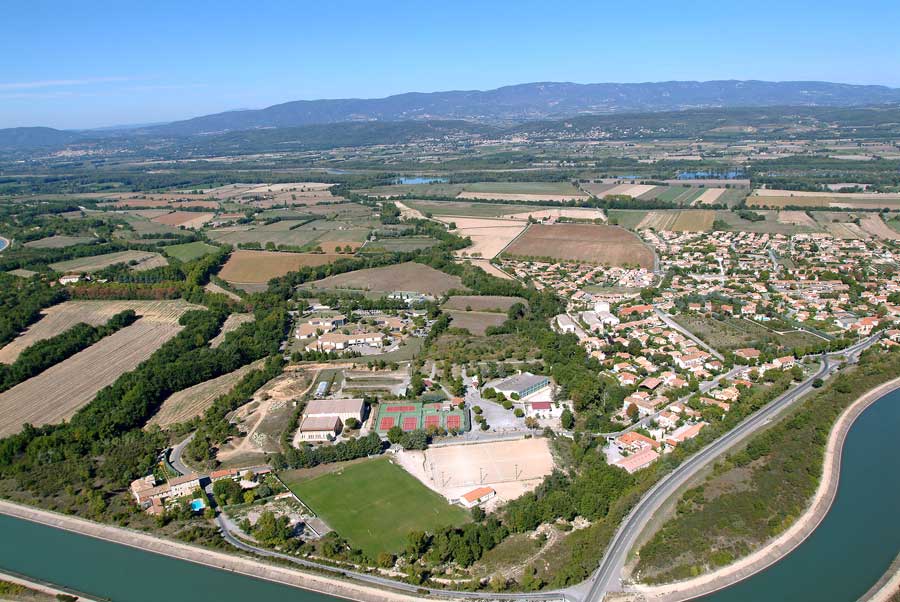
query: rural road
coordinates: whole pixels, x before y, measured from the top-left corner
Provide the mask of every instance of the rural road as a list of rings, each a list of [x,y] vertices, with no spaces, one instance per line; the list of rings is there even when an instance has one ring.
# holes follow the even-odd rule
[[[183,475],[195,472],[195,471],[191,469],[183,462],[182,458],[184,450],[194,437],[195,433],[193,433],[173,447],[169,455],[169,461],[174,469]]]
[[[811,389],[814,381],[819,378],[826,378],[838,369],[843,362],[832,360],[840,356],[846,356],[848,363],[855,362],[860,352],[875,342],[880,337],[876,334],[846,349],[826,356],[820,369],[792,390],[787,392],[742,422],[738,426],[692,456],[652,487],[625,518],[609,545],[599,567],[587,581],[574,589],[588,588],[583,597],[584,602],[600,602],[607,592],[621,590],[620,576],[628,555],[643,528],[670,496],[713,460],[766,425],[783,410],[792,405]]]

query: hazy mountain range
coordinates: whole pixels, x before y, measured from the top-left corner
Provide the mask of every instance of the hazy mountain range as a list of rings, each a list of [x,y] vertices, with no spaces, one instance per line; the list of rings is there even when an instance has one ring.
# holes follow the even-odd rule
[[[376,99],[346,99],[294,101],[256,110],[228,111],[165,124],[112,130],[64,131],[38,127],[0,130],[0,148],[23,149],[65,145],[85,139],[128,136],[153,137],[180,137],[226,133],[265,128],[285,128],[351,122],[458,121],[507,126],[523,122],[588,115],[655,112],[705,108],[789,106],[843,107],[900,103],[900,89],[871,85],[857,85],[822,82],[777,82],[728,80],[703,82],[680,81],[624,84],[610,83],[586,84],[544,82],[508,86],[486,91],[456,91],[402,94]]]

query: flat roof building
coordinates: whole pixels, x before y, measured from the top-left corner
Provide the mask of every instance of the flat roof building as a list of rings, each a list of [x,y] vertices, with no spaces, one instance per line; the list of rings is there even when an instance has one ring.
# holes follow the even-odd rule
[[[508,397],[515,394],[522,398],[529,396],[549,386],[550,382],[548,377],[525,372],[505,379],[498,383],[493,387],[497,392],[502,393]]]

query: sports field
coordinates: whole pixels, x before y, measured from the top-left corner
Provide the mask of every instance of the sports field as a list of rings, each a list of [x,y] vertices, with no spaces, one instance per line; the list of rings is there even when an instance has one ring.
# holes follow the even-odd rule
[[[403,550],[408,532],[417,530],[431,532],[443,526],[460,525],[470,520],[469,513],[463,509],[449,504],[444,498],[421,483],[414,477],[385,457],[346,466],[341,470],[306,480],[292,481],[289,473],[282,474],[285,484],[305,503],[353,546],[361,549],[373,557],[382,552],[396,553]]]

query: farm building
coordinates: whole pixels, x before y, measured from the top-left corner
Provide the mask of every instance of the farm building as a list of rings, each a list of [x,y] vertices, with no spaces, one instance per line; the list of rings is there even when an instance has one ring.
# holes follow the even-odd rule
[[[406,432],[415,430],[432,428],[443,429],[449,432],[466,432],[471,427],[467,410],[454,409],[453,405],[437,402],[432,403],[410,402],[383,403],[379,406],[376,418],[376,429],[379,434],[384,435],[393,427],[397,426]]]
[[[305,416],[300,424],[296,438],[302,441],[326,441],[331,439],[339,433],[342,425],[340,419],[334,415],[326,416]]]
[[[650,448],[646,448],[632,455],[624,457],[613,464],[623,468],[629,473],[633,473],[649,465],[659,458],[659,453]]]
[[[305,346],[307,351],[340,351],[354,345],[367,345],[375,347],[383,347],[384,335],[380,333],[363,333],[346,335],[339,333],[328,333],[323,335],[317,340]]]
[[[550,385],[549,377],[531,374],[532,373],[525,373],[517,374],[498,383],[493,387],[497,392],[509,397],[515,394],[520,398],[524,398],[535,393],[542,390]]]
[[[363,417],[365,409],[365,403],[363,399],[315,399],[309,401],[304,411],[304,416],[308,417],[337,416],[343,423],[350,418],[354,418],[361,421]]]
[[[139,507],[146,510],[154,507],[158,508],[160,503],[169,498],[187,496],[200,487],[201,474],[188,474],[168,481],[160,485],[156,485],[155,479],[152,475],[133,481],[130,487],[132,494]]]

